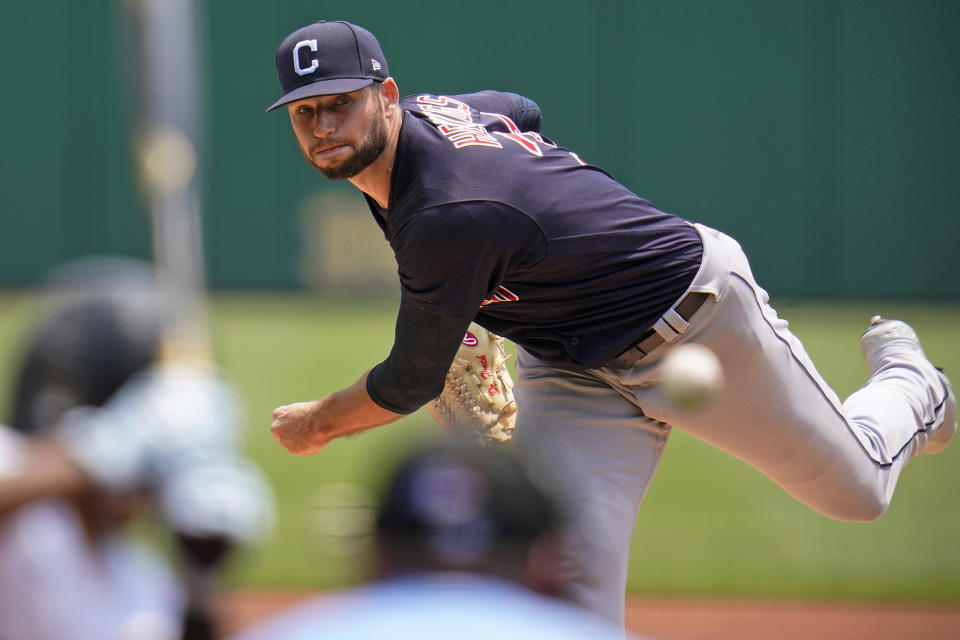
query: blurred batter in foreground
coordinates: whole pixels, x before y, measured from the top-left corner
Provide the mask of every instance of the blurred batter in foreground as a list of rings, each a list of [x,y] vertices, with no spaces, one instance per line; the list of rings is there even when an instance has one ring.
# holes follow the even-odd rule
[[[242,411],[232,387],[209,365],[158,361],[158,351],[170,319],[147,266],[123,259],[84,261],[58,273],[46,294],[52,299],[25,343],[16,376],[9,427],[0,426],[0,638],[6,640],[211,640],[218,636],[213,601],[216,576],[229,552],[239,544],[253,542],[268,530],[273,516],[273,497],[259,469],[242,455]],[[130,521],[147,518],[153,509],[179,552],[180,571],[164,556],[129,533]]]

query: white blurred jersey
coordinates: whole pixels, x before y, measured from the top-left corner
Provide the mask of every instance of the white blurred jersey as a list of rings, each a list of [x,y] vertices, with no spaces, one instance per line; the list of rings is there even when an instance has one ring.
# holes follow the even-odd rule
[[[58,500],[43,500],[22,507],[0,524],[0,638],[8,640],[172,640],[180,636],[185,596],[173,571],[163,560],[144,547],[119,535],[92,545],[85,536],[80,519],[72,507]],[[22,448],[21,436],[0,425],[0,477],[15,472],[23,457],[17,454]]]

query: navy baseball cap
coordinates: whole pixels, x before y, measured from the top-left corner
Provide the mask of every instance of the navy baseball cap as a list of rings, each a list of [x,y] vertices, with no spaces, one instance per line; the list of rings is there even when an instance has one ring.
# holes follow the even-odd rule
[[[309,97],[347,93],[361,89],[376,81],[384,81],[389,75],[386,61],[376,37],[366,29],[344,21],[321,21],[294,31],[284,39],[277,51],[276,63],[283,96],[268,108],[268,112],[288,103]]]

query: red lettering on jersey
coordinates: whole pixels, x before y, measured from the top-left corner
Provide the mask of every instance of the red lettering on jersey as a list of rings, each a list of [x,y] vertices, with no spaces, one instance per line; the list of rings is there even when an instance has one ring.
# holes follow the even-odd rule
[[[502,114],[482,112],[486,115],[495,117],[503,122],[507,127],[511,133],[518,134],[522,133],[520,130],[512,120],[512,119]]]
[[[507,288],[501,285],[490,299],[484,300],[481,304],[481,306],[486,306],[490,304],[497,303],[514,302],[519,300],[519,297]]]
[[[419,95],[415,98],[417,102],[423,104],[428,104],[438,106],[447,106],[449,99],[445,96],[440,96],[434,97],[427,95]]]
[[[450,121],[471,123],[472,119],[470,112],[466,109],[453,108],[447,107],[437,107],[421,105],[420,108],[431,120],[436,122],[438,117]]]
[[[501,144],[483,125],[473,124],[469,106],[462,102],[446,96],[434,97],[426,95],[421,95],[416,98],[419,108],[438,129],[457,149],[470,146],[484,146],[496,148],[502,148]]]
[[[495,134],[509,139],[517,143],[527,151],[535,156],[542,157],[543,153],[538,144],[543,144],[550,147],[556,146],[548,143],[536,132],[522,132],[510,118],[501,114],[484,112],[484,115],[488,115],[496,118],[505,124],[509,131],[505,133],[497,131]]]
[[[474,124],[468,105],[447,96],[418,95],[416,99],[419,108],[447,139],[458,149],[469,146],[484,146],[496,148],[504,148],[494,136],[500,136],[511,140],[533,155],[538,156],[544,155],[540,146],[556,147],[534,132],[522,132],[509,117],[502,114],[482,112],[486,115],[497,118],[507,127],[507,132],[496,131],[491,133],[483,125]]]
[[[537,156],[541,156],[543,155],[542,151],[536,143],[529,140],[522,134],[495,132],[499,136],[512,140],[518,144],[531,154]]]
[[[453,143],[455,148],[478,145],[502,148],[502,145],[483,127],[479,125],[461,125],[453,126],[444,124],[437,127],[440,132],[449,140]]]
[[[441,96],[434,98],[422,95],[417,97],[420,110],[427,114],[435,124],[440,124],[434,119],[433,114],[452,119],[458,122],[472,122],[469,105],[446,96]]]
[[[430,122],[437,126],[446,125],[456,127],[466,126],[481,127],[483,126],[481,125],[472,124],[472,120],[468,114],[466,119],[462,119],[450,118],[440,114],[427,112],[427,116]]]

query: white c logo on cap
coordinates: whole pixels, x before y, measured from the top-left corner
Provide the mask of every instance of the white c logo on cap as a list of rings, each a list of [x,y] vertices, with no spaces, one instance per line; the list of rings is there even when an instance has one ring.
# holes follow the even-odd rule
[[[304,68],[300,66],[299,55],[300,48],[307,47],[313,52],[316,53],[318,48],[316,39],[297,42],[293,50],[293,55],[294,67],[297,74],[301,76],[309,74],[313,72],[318,68],[319,64],[316,58],[313,59],[310,67]]]

